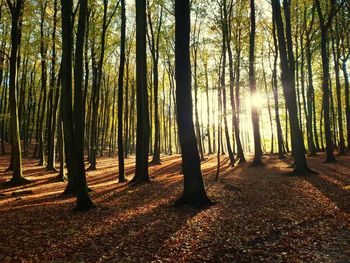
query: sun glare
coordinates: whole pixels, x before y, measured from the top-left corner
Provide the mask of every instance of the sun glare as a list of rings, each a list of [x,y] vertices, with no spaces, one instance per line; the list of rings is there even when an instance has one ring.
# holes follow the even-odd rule
[[[252,105],[252,107],[260,109],[261,108],[266,104],[266,96],[263,95],[259,93],[255,93],[255,94],[246,98],[246,104],[247,108],[250,108]]]

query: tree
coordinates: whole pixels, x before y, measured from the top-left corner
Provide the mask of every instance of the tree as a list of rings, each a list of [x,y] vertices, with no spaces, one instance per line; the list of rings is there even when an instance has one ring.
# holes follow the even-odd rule
[[[103,0],[103,10],[102,29],[100,41],[100,55],[96,66],[95,53],[92,49],[93,61],[93,81],[92,104],[92,116],[90,150],[90,163],[89,170],[96,170],[96,162],[98,146],[98,116],[100,101],[100,91],[102,84],[103,66],[105,58],[106,44],[107,30],[110,24],[112,19],[115,14],[119,4],[119,1],[112,12],[112,13],[108,18],[108,0]],[[94,49],[94,44],[91,48]]]
[[[238,116],[237,118],[239,109],[236,104],[234,93],[235,77],[234,73],[234,69],[233,54],[231,45],[232,31],[232,15],[233,3],[231,0],[231,3],[229,15],[225,15],[226,17],[225,22],[228,24],[227,29],[227,34],[226,38],[229,63],[230,85],[230,93],[232,112],[232,122],[234,131],[234,135],[237,149],[237,158],[239,159],[239,163],[243,163],[246,162],[243,150],[240,134]],[[239,99],[238,88],[239,90],[239,74],[240,73],[236,72],[237,81],[236,94],[236,100]],[[238,56],[237,60],[241,59]],[[238,64],[241,63],[237,61]]]
[[[222,63],[221,84],[221,88],[223,100],[223,111],[224,127],[227,149],[229,154],[230,162],[231,166],[234,166],[234,161],[235,163],[233,152],[231,146],[228,128],[227,116],[226,89],[226,80],[225,82],[226,76],[226,64],[227,42],[226,38],[229,37],[228,30],[228,25],[227,5],[226,0],[224,0],[222,9],[221,21],[222,19],[222,31],[223,35],[222,46]],[[230,72],[230,74],[230,84],[232,83],[231,79],[232,77]]]
[[[189,0],[175,1],[175,63],[176,85],[177,113],[177,118],[182,156],[182,163],[184,178],[184,190],[182,196],[176,201],[175,205],[182,205],[187,204],[193,206],[200,207],[212,204],[206,193],[200,167],[200,161],[194,129],[193,120],[192,98],[191,91],[191,70],[189,45],[190,39],[190,5]]]
[[[120,52],[119,70],[118,83],[118,157],[119,179],[120,183],[125,181],[124,160],[123,137],[123,98],[124,78],[125,58],[126,26],[126,19],[125,0],[121,0],[121,22],[122,20],[121,29]]]
[[[284,0],[284,6],[286,29],[285,31],[282,19],[280,3],[279,1],[272,1],[273,16],[276,24],[278,42],[279,44],[279,51],[281,66],[281,78],[286,107],[289,113],[289,120],[291,132],[294,166],[293,174],[303,174],[308,173],[311,171],[308,167],[305,155],[305,149],[303,137],[299,125],[295,85],[295,66],[291,33],[291,25],[289,9],[289,5],[286,0]],[[287,37],[287,45],[286,43],[285,34]]]
[[[136,156],[136,167],[135,176],[130,182],[136,184],[150,181],[148,173],[148,162],[149,140],[149,133],[150,129],[149,124],[148,103],[147,84],[147,72],[146,49],[146,0],[136,0],[136,86],[137,108]]]
[[[257,91],[256,89],[255,70],[255,56],[254,52],[255,48],[255,33],[256,29],[255,12],[255,0],[250,0],[250,8],[251,12],[250,17],[250,25],[251,29],[250,34],[249,60],[249,79],[250,93],[251,97],[254,97]],[[261,158],[262,154],[261,144],[261,140],[259,122],[259,117],[257,108],[254,104],[251,106],[252,124],[253,122],[254,145],[254,157],[253,161],[251,165],[254,166],[259,166],[263,165]]]
[[[160,134],[159,107],[158,95],[159,83],[159,79],[158,81],[159,75],[158,69],[159,55],[159,45],[161,28],[162,24],[163,14],[163,8],[161,8],[160,11],[156,26],[156,31],[155,31],[153,23],[151,14],[151,10],[148,11],[148,16],[149,30],[146,32],[149,32],[148,37],[149,35],[150,50],[152,55],[153,65],[153,75],[154,97],[154,125],[155,123],[154,136],[153,158],[151,163],[156,165],[161,164],[160,155]]]
[[[339,137],[339,154],[341,155],[345,155],[346,153],[345,148],[344,131],[343,124],[342,103],[342,94],[341,90],[340,73],[340,55],[341,57],[340,49],[340,45],[339,28],[338,23],[335,23],[335,30],[333,30],[332,39],[332,49],[334,62],[334,66],[336,85],[337,110],[338,120],[338,125],[339,129],[338,133]]]
[[[326,143],[326,162],[335,162],[336,160],[333,153],[333,144],[331,131],[330,116],[329,102],[330,98],[329,79],[329,61],[328,46],[327,48],[328,42],[328,32],[331,25],[331,22],[335,12],[335,6],[336,0],[331,0],[331,11],[328,17],[326,18],[322,11],[320,2],[319,0],[315,0],[316,9],[318,14],[321,33],[321,48],[323,80],[322,82],[323,100],[324,113],[323,115],[324,119],[324,123]]]
[[[79,0],[79,18],[76,39],[74,74],[74,110],[73,112],[72,93],[72,58],[73,36],[72,5],[72,0],[61,0],[62,24],[62,89],[63,117],[64,136],[68,174],[68,179],[77,198],[76,209],[81,211],[88,210],[95,206],[89,197],[84,164],[84,140],[83,136],[84,126],[83,103],[83,94],[82,90],[83,84],[83,60],[84,42],[87,13],[87,0]]]
[[[58,9],[57,0],[54,0],[54,10],[52,40],[52,48],[51,71],[51,77],[50,84],[49,99],[51,107],[49,109],[51,113],[48,116],[49,122],[48,120],[49,125],[48,140],[49,138],[48,147],[48,160],[46,169],[47,171],[56,170],[55,165],[55,142],[57,122],[58,114],[58,110],[60,99],[60,94],[59,89],[55,82],[56,80],[55,76],[56,56],[56,33],[57,17]],[[55,94],[55,99],[53,104],[53,97]]]
[[[278,91],[277,72],[278,50],[278,44],[276,36],[276,29],[274,17],[272,19],[272,32],[273,42],[274,56],[272,74],[272,82],[274,99],[275,109],[275,117],[277,130],[278,150],[279,159],[285,159],[284,152],[283,137],[280,118],[279,109],[279,100]]]
[[[41,65],[41,92],[43,95],[42,103],[40,106],[41,111],[39,125],[40,132],[39,139],[39,165],[44,166],[46,165],[45,158],[44,136],[45,122],[46,107],[47,99],[47,51],[48,49],[44,39],[45,38],[44,29],[45,17],[47,5],[47,1],[44,1],[40,6],[41,17],[40,30],[41,41],[40,42]]]
[[[13,169],[13,174],[9,184],[14,185],[19,185],[29,183],[30,181],[23,177],[22,170],[22,161],[20,140],[19,125],[18,115],[17,94],[17,75],[18,65],[17,65],[19,46],[20,48],[21,29],[23,16],[24,0],[20,0],[13,2],[10,0],[6,0],[10,11],[11,17],[11,44],[10,65],[9,88],[10,101],[9,106],[10,106],[11,138],[12,151],[11,154],[11,161]]]

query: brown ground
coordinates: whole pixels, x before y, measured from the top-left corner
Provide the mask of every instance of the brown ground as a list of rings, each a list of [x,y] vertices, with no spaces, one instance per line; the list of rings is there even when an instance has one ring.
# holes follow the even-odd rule
[[[305,177],[295,177],[282,175],[289,170],[290,158],[282,162],[274,156],[265,156],[264,161],[267,165],[262,168],[251,168],[246,164],[230,168],[227,157],[222,158],[222,170],[219,182],[215,182],[216,159],[211,155],[202,165],[208,194],[217,204],[205,210],[198,210],[187,207],[173,208],[172,203],[182,192],[182,179],[179,156],[162,156],[163,165],[150,167],[152,183],[133,188],[127,184],[117,184],[117,159],[105,157],[98,159],[98,171],[88,173],[89,186],[95,191],[90,194],[98,208],[84,213],[73,212],[75,198],[59,196],[66,184],[51,181],[56,173],[45,173],[43,168],[36,166],[37,161],[32,159],[24,159],[24,175],[34,183],[26,186],[15,188],[0,188],[0,262],[204,262],[350,262],[350,191],[345,187],[350,185],[350,155],[337,158],[341,161],[337,164],[325,164],[322,156],[309,158],[310,166],[321,174]],[[134,158],[126,159],[126,170],[128,175],[132,175],[134,168]],[[1,156],[0,161],[0,170],[4,170],[8,164],[9,156]],[[32,194],[13,196],[13,191],[32,190]],[[6,181],[11,177],[4,172],[0,177],[0,182]]]

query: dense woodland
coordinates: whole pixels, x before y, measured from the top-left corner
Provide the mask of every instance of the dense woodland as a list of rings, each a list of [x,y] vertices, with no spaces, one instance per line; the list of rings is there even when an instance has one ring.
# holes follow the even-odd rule
[[[184,189],[175,202],[176,206],[187,205],[199,208],[209,207],[216,201],[220,204],[220,197],[208,193],[202,174],[203,164],[210,162],[213,166],[209,173],[216,182],[223,176],[237,173],[237,169],[262,171],[279,160],[285,160],[289,167],[274,172],[294,177],[313,178],[321,173],[316,163],[347,163],[350,146],[350,90],[349,76],[350,56],[350,2],[346,0],[218,0],[212,1],[192,0],[174,1],[152,0],[0,0],[0,155],[4,168],[2,189],[14,191],[29,188],[35,181],[28,173],[42,167],[42,173],[54,175],[50,180],[65,186],[61,196],[76,196],[76,210],[85,211],[100,205],[94,198],[94,187],[89,185],[89,174],[104,173],[106,157],[115,165],[108,177],[116,185],[141,187],[163,173],[162,167],[173,157],[180,156],[179,169]],[[147,189],[142,195],[147,197]]]

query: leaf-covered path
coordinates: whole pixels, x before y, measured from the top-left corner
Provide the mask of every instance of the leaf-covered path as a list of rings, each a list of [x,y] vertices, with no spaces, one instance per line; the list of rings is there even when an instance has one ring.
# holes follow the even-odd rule
[[[215,156],[208,157],[202,165],[208,193],[215,205],[204,210],[198,210],[187,207],[175,208],[171,205],[182,192],[182,180],[179,156],[162,156],[162,165],[149,167],[152,183],[136,187],[132,187],[127,184],[117,184],[117,162],[115,158],[102,158],[98,160],[98,171],[88,172],[89,186],[94,190],[91,195],[98,208],[85,213],[73,212],[75,198],[60,196],[66,184],[53,181],[56,173],[45,173],[44,168],[38,167],[35,160],[25,159],[24,164],[25,175],[34,183],[18,188],[0,188],[0,262],[225,262],[348,262],[350,258],[350,191],[345,187],[350,185],[350,156],[337,158],[341,161],[336,164],[323,164],[324,156],[309,158],[310,166],[321,174],[305,177],[295,177],[282,175],[289,170],[290,158],[283,161],[277,160],[275,156],[264,156],[265,167],[259,168],[250,168],[247,163],[230,169],[227,156],[222,158],[220,181],[215,182],[216,160]],[[126,159],[126,172],[130,177],[133,173],[134,158]],[[4,170],[8,163],[8,156],[0,158],[0,169]],[[3,173],[0,178],[1,183],[8,180],[10,175]]]

